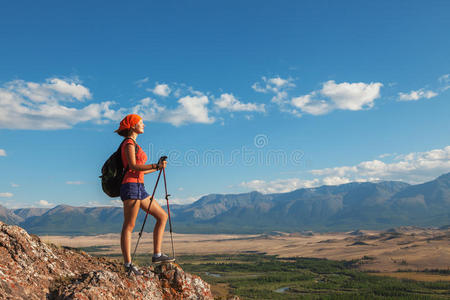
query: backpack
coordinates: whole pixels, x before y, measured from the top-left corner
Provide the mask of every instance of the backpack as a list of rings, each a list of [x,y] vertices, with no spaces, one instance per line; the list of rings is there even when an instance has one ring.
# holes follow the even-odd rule
[[[125,169],[123,165],[121,154],[121,149],[122,145],[126,140],[131,138],[125,138],[121,143],[117,151],[112,154],[106,161],[101,169],[102,175],[98,177],[100,177],[103,191],[110,197],[116,197],[120,196],[120,188],[124,175],[128,171],[128,167]],[[138,147],[135,142],[135,153],[137,156]]]

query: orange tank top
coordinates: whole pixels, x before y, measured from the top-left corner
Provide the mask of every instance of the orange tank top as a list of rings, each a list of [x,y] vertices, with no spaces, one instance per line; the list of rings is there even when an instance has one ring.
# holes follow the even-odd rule
[[[144,172],[131,170],[127,170],[122,181],[122,184],[131,182],[138,183],[144,183]],[[123,143],[121,147],[121,156],[124,168],[128,168],[128,162],[124,149],[128,144],[135,145],[135,143],[132,139],[128,139],[123,142]],[[147,156],[146,154],[138,144],[136,144],[138,149],[136,155],[136,164],[141,164],[139,165],[145,164],[147,160]]]

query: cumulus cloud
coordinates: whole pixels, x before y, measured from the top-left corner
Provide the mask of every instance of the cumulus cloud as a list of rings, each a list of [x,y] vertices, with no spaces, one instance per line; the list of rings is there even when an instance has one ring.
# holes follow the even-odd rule
[[[215,119],[209,116],[207,105],[209,101],[208,97],[204,95],[200,96],[186,96],[179,99],[177,107],[172,109],[165,106],[159,105],[155,99],[147,98],[142,99],[139,104],[133,108],[133,112],[142,115],[145,120],[165,122],[178,126],[190,123],[201,123],[208,124],[213,123]]]
[[[314,115],[322,115],[327,113],[332,110],[332,107],[327,101],[323,100],[313,100],[312,98],[314,97],[315,93],[311,93],[313,94],[292,98],[292,103],[295,107],[300,108],[303,112]]]
[[[279,193],[290,192],[290,191],[302,188],[309,188],[317,186],[319,183],[319,179],[307,180],[302,180],[298,178],[290,178],[288,179],[279,179],[271,181],[258,180],[254,180],[240,183],[240,186],[263,193]]]
[[[373,83],[367,84],[362,82],[356,83],[349,83],[345,82],[337,85],[332,79],[324,84],[320,94],[330,98],[338,109],[349,110],[360,110],[367,106],[369,108],[373,107],[373,101],[380,97],[380,88],[384,85],[381,83]]]
[[[89,99],[91,98],[91,93],[87,88],[80,84],[74,82],[70,82],[60,79],[56,78],[48,79],[48,83],[42,85],[41,88],[45,89],[46,88],[54,91],[60,94],[66,95],[74,98],[78,100]]]
[[[80,185],[84,183],[81,181],[66,181],[66,184],[73,185]]]
[[[6,151],[4,149],[0,149],[0,156],[7,156]]]
[[[104,204],[97,201],[88,201],[88,202],[83,204],[83,206],[88,207],[96,207],[105,206]],[[113,206],[111,205],[105,205],[108,206]]]
[[[438,95],[437,93],[430,90],[419,89],[421,90],[412,91],[408,93],[403,93],[401,92],[398,94],[399,98],[397,98],[401,101],[416,101],[423,98],[428,99],[432,98]]]
[[[324,185],[336,185],[345,184],[354,181],[360,182],[369,181],[373,181],[377,179],[371,177],[371,180],[365,179],[361,179],[351,180],[350,178],[338,176],[328,176],[321,178],[315,178],[310,180],[304,179],[294,178],[282,179],[278,179],[270,181],[258,180],[254,180],[246,182],[243,182],[239,185],[250,190],[255,190],[262,193],[284,193],[303,188],[312,188]]]
[[[1,194],[0,192],[0,197],[3,198],[8,198],[13,197],[13,194],[9,192],[2,192]]]
[[[325,185],[338,185],[345,184],[351,182],[349,178],[342,177],[336,176],[330,176],[322,179],[322,183]]]
[[[183,205],[192,203],[198,200],[199,199],[205,195],[201,195],[199,196],[192,196],[188,197],[172,198],[170,199],[170,203]]]
[[[242,103],[231,94],[226,93],[222,94],[221,94],[220,98],[214,101],[214,103],[218,108],[230,111],[251,111],[264,112],[265,110],[265,105],[263,104],[247,103]]]
[[[214,122],[214,118],[208,116],[208,112],[207,105],[209,101],[207,96],[186,96],[178,100],[179,106],[175,109],[168,112],[167,117],[167,121],[172,124],[176,126],[186,123],[190,122],[197,123],[204,123],[208,124]]]
[[[378,82],[369,84],[361,82],[357,83],[351,83],[345,82],[337,84],[333,79],[324,83],[321,90],[312,92],[309,94],[298,97],[291,98],[291,104],[301,110],[302,112],[314,115],[322,115],[336,109],[357,111],[358,110],[372,108],[376,99],[380,97],[380,88],[384,85]]]
[[[171,90],[167,84],[156,84],[155,88],[151,90],[150,91],[159,96],[166,97],[170,94]]]
[[[288,97],[287,90],[290,88],[295,87],[295,85],[292,78],[284,79],[278,76],[277,77],[269,78],[262,76],[262,82],[257,82],[252,85],[252,87],[256,92],[265,93],[271,93],[275,94],[271,100],[271,101],[280,105],[284,105],[286,101],[287,95]]]
[[[279,92],[281,88],[291,87],[295,87],[295,85],[292,78],[284,79],[278,76],[277,77],[269,78],[268,78],[264,76],[262,78],[262,82],[257,82],[252,85],[252,87],[255,91],[264,93],[271,92]]]
[[[283,79],[279,77],[273,77],[275,78],[271,78],[266,81],[270,84],[275,85],[273,86],[280,87],[287,86],[291,83],[289,79]]]
[[[353,166],[345,166],[313,170],[310,172],[316,176],[320,176],[348,178],[352,181],[361,180],[401,180],[413,183],[418,183],[430,180],[450,170],[450,145],[441,149],[436,149],[424,152],[418,152],[401,155],[396,156],[392,163],[387,163],[380,160],[365,161]]]
[[[336,185],[345,184],[351,182],[374,182],[384,180],[404,181],[413,184],[422,183],[433,179],[450,170],[450,145],[441,149],[436,149],[424,152],[417,152],[401,155],[397,155],[392,163],[388,163],[378,160],[365,161],[353,166],[344,166],[312,170],[308,172],[313,175],[313,179],[302,179],[296,178],[282,179],[278,179],[270,181],[256,180],[241,183],[240,186],[264,193],[272,193],[287,192],[301,188],[310,188],[325,185]]]
[[[48,202],[49,201],[43,200],[39,200],[38,204],[41,206],[45,207],[49,207],[54,205],[53,204]]]
[[[109,119],[119,119],[122,111],[114,111],[110,107],[114,103],[110,101],[98,103],[93,103],[80,108],[78,104],[73,102],[81,102],[92,97],[87,88],[76,82],[57,78],[52,78],[43,83],[27,82],[20,80],[15,80],[7,83],[0,87],[0,128],[15,129],[67,129],[78,123],[87,121],[104,122]]]

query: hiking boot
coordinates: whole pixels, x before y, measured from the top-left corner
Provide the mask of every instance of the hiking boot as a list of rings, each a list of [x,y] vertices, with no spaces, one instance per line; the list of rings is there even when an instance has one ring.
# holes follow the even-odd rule
[[[133,274],[139,276],[143,275],[142,274],[137,268],[137,267],[132,264],[131,264],[128,266],[125,265],[125,272],[128,274]]]
[[[157,264],[163,263],[174,262],[175,260],[175,258],[170,257],[164,254],[160,254],[162,255],[158,257],[153,256],[152,259],[152,263]]]

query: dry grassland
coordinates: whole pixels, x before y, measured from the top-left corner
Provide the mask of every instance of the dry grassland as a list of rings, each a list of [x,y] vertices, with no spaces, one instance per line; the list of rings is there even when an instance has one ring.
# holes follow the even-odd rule
[[[370,273],[368,274],[379,276],[385,276],[398,278],[415,280],[418,281],[425,281],[429,282],[440,281],[450,281],[450,275],[426,274],[428,273],[418,272],[381,272],[377,273]]]
[[[388,231],[361,231],[342,233],[313,233],[309,234],[291,233],[280,233],[273,235],[239,235],[221,234],[217,235],[197,234],[174,234],[174,242],[177,255],[186,254],[225,254],[258,252],[285,257],[306,257],[325,258],[335,260],[343,260],[362,259],[360,269],[368,271],[383,272],[394,272],[398,270],[409,270],[418,271],[426,269],[450,269],[450,230],[422,229],[407,227],[403,227]],[[119,234],[106,234],[108,235],[70,237],[64,236],[41,236],[44,241],[63,246],[78,247],[105,246],[98,254],[120,254]],[[139,246],[138,253],[152,253],[152,234],[144,233]],[[166,232],[163,248],[166,253],[171,253],[170,238],[169,233]],[[444,280],[449,280],[449,276],[435,275]],[[137,233],[133,237],[133,248],[136,241]],[[401,276],[401,272],[396,275]]]

